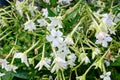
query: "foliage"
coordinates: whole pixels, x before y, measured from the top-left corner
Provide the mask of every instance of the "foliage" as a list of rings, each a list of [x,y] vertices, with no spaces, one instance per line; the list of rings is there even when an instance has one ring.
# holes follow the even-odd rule
[[[16,79],[25,80],[102,80],[100,79],[107,80],[119,80],[120,55],[119,57],[120,51],[120,6],[117,0],[21,0],[23,1],[15,0],[17,1],[9,2],[9,6],[4,6],[0,8],[0,66],[1,64],[0,71],[0,79],[5,80],[18,80]]]

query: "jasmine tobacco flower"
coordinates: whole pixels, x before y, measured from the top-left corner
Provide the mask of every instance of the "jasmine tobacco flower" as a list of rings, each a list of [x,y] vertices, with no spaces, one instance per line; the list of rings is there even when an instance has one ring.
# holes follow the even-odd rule
[[[24,24],[24,27],[25,25],[24,30],[32,31],[37,29],[36,28],[35,24],[33,20],[29,20]]]
[[[25,63],[27,67],[28,66],[29,66],[27,59],[27,55],[23,53],[15,53],[14,56],[14,58],[20,58],[22,63]]]
[[[111,74],[111,72],[105,72],[107,73],[103,73],[103,75],[100,75],[100,79],[101,78],[104,80],[111,80],[110,76]]]
[[[112,40],[112,39],[109,34],[108,34],[104,32],[98,32],[100,33],[96,33],[96,35],[95,35],[97,39],[95,43],[98,44],[102,44],[103,47],[107,47],[108,45],[107,41],[108,42],[111,42]]]

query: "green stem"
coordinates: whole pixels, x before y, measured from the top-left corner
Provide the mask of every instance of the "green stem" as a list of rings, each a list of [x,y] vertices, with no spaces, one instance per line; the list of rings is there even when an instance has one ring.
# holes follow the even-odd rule
[[[70,70],[73,71],[77,69],[79,67],[81,67],[79,66],[83,63],[78,64],[76,67],[75,67]]]
[[[7,34],[0,38],[0,41],[10,34],[11,33],[13,32],[11,31],[7,33]]]
[[[23,53],[26,54],[30,51],[37,45],[39,45],[37,44],[41,41],[39,40],[27,50]]]
[[[92,65],[85,72],[83,75],[86,75],[89,71],[94,65],[96,63],[96,61],[93,62]],[[100,60],[104,59],[104,57],[105,57],[109,50],[109,47],[105,54],[100,58]],[[104,67],[103,67],[104,68]],[[105,69],[104,70],[105,70]]]
[[[45,43],[43,46],[42,57],[42,61],[44,59],[45,47]]]
[[[79,0],[77,4],[71,8],[67,10],[63,16],[62,17],[63,20],[66,16],[68,14],[72,12],[78,7],[79,7],[79,6],[82,1],[83,0]]]
[[[1,34],[0,32],[0,36],[4,34],[9,28],[5,29]]]
[[[16,40],[12,48],[9,53],[6,57],[5,59],[8,59],[9,57],[12,53],[14,49],[17,42],[17,37]]]
[[[14,58],[15,59],[13,56],[11,63],[11,66],[14,62]]]
[[[53,52],[55,56],[56,58],[57,56],[57,52],[56,54],[55,48],[52,47]]]
[[[63,80],[65,80],[65,78],[63,70],[62,71],[61,69],[62,73]]]

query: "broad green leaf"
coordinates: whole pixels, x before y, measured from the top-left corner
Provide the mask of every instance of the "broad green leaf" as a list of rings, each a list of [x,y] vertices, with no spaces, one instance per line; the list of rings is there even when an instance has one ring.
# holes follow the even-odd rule
[[[13,74],[12,72],[6,72],[4,76],[3,75],[2,80],[13,80],[14,75]]]
[[[28,72],[22,71],[20,72],[14,73],[14,76],[22,79],[29,79],[30,77],[30,75],[28,75]]]
[[[51,17],[54,17],[55,15],[55,14],[50,8],[46,8],[48,9],[48,13],[50,14],[47,14]]]

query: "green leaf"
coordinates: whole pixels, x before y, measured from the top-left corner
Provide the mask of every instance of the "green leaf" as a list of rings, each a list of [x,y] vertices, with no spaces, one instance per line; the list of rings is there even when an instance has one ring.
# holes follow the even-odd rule
[[[48,9],[48,13],[50,14],[47,14],[51,17],[52,17],[56,16],[54,12],[49,8],[46,9]]]
[[[78,13],[79,9],[80,8],[76,8],[75,10],[70,13],[66,15],[65,20],[67,20],[75,18],[77,13]]]
[[[20,72],[14,73],[14,76],[22,79],[30,79],[30,74],[29,76],[28,72],[22,71]]]
[[[55,0],[50,0],[50,2],[54,7],[57,3],[57,1]]]
[[[13,80],[14,75],[13,74],[12,72],[6,72],[4,76],[3,75],[2,80]]]
[[[111,66],[120,66],[120,58],[119,56],[115,62],[111,62]]]

